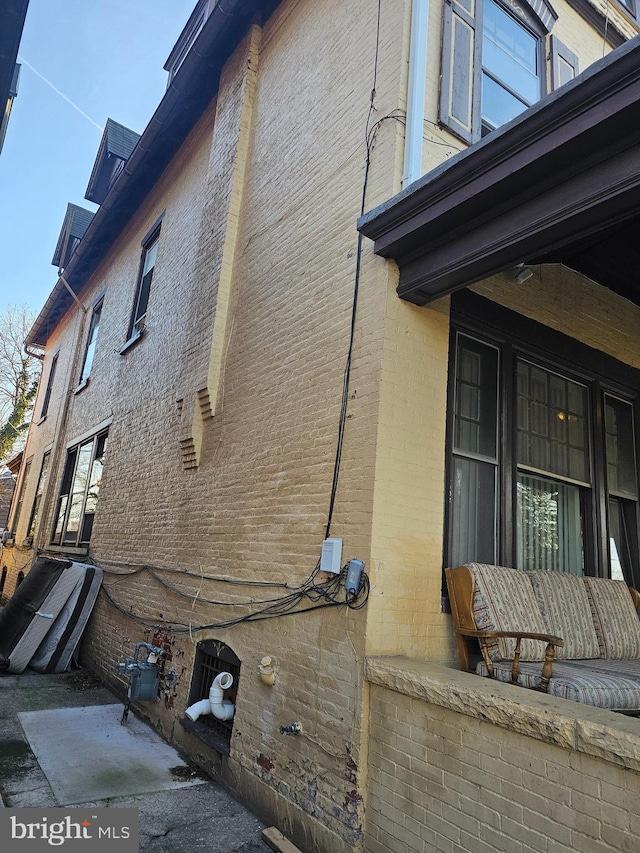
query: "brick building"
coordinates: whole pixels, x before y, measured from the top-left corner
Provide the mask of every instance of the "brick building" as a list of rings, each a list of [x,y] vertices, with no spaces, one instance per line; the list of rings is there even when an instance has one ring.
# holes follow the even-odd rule
[[[104,586],[83,642],[83,658],[124,695],[115,665],[143,639],[166,646],[160,702],[139,707],[158,729],[308,851],[618,850],[639,832],[640,724],[458,672],[442,583],[442,566],[476,559],[526,568],[532,558],[565,570],[640,579],[636,456],[640,357],[637,225],[640,208],[640,49],[636,0],[504,0],[425,2],[200,0],[167,64],[171,85],[139,140],[113,121],[106,129],[88,190],[100,210],[90,219],[72,204],[58,244],[63,271],[29,335],[26,346],[44,354],[43,373],[11,525],[14,536],[2,553],[10,593],[19,569],[37,552],[90,559],[105,569]],[[362,559],[371,586],[354,602],[317,563],[325,537],[342,541],[342,561]],[[232,720],[185,717],[212,672],[231,671]],[[559,518],[555,544],[544,543],[526,507],[535,499]],[[515,419],[527,405],[553,430]],[[528,433],[537,455],[524,459],[517,432]]]

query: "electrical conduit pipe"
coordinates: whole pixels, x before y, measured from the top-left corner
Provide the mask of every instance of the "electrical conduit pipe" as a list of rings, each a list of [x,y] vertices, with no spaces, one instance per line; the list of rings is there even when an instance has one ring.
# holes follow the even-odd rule
[[[200,700],[186,709],[185,714],[191,721],[195,722],[201,715],[211,713],[218,719],[223,720],[228,720],[232,718],[234,714],[235,708],[234,704],[228,700],[223,700],[223,692],[231,687],[233,683],[233,676],[228,672],[221,672],[214,680],[211,686],[208,699]]]

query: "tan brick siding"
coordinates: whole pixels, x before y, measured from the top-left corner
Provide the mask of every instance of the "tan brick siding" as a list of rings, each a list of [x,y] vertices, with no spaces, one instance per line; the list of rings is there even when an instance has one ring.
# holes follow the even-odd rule
[[[348,851],[360,844],[366,767],[366,698],[363,679],[364,650],[449,659],[453,652],[446,618],[440,611],[444,491],[444,450],[449,322],[447,299],[421,310],[396,298],[396,267],[376,257],[365,239],[342,465],[331,533],[344,539],[343,557],[364,559],[373,587],[367,610],[330,609],[221,629],[216,624],[286,590],[282,587],[231,586],[203,575],[299,586],[315,566],[325,534],[356,270],[357,232],[365,165],[365,132],[373,83],[377,7],[367,0],[284,1],[265,25],[257,49],[246,38],[223,69],[219,94],[80,295],[86,314],[74,305],[50,337],[45,365],[60,348],[56,389],[46,421],[32,428],[26,453],[34,459],[24,507],[32,505],[42,453],[56,442],[47,505],[41,517],[39,545],[48,545],[67,446],[110,418],[109,441],[89,557],[106,569],[105,588],[125,612],[118,611],[101,595],[83,643],[83,657],[124,697],[125,685],[115,674],[115,665],[161,624],[170,653],[160,702],[140,709],[165,736],[177,742],[307,850]],[[365,206],[369,209],[400,190],[402,126],[397,120],[404,103],[410,5],[383,0],[373,122],[378,122]],[[196,642],[207,637],[227,643],[242,661],[230,757],[222,759],[180,725],[189,694]],[[144,236],[164,212],[144,337],[121,355],[132,309]],[[202,402],[213,362],[218,382],[218,403],[201,425],[197,466],[186,471],[180,442]],[[89,384],[75,395],[93,302],[105,290],[104,305]],[[258,664],[266,653],[276,662],[276,683],[270,688],[259,680]],[[227,289],[227,314],[219,340],[215,336],[221,278]],[[429,74],[429,108],[432,119],[440,50],[434,48]],[[250,97],[244,99],[248,60],[257,64]],[[516,310],[543,311],[533,291]],[[278,728],[297,720],[303,735],[287,738]],[[440,146],[429,146],[428,166],[449,155]],[[14,548],[11,566],[33,555]],[[590,287],[579,285],[589,306],[595,305]],[[232,260],[223,252],[232,235]],[[158,578],[188,594],[172,592]]]
[[[374,685],[371,694],[366,853],[535,853],[610,853],[636,850],[640,824],[640,773],[612,763],[511,732],[490,723]]]

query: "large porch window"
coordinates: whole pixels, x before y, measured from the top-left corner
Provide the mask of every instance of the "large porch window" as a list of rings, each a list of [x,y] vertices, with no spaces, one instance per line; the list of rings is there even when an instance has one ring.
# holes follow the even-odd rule
[[[614,376],[606,377],[575,368],[575,361],[550,363],[549,352],[536,353],[534,346],[461,328],[453,329],[450,405],[447,565],[455,566],[472,561],[510,565],[527,570],[543,569],[623,578],[633,584],[640,580],[638,550],[638,488],[635,417],[637,388],[622,389]]]

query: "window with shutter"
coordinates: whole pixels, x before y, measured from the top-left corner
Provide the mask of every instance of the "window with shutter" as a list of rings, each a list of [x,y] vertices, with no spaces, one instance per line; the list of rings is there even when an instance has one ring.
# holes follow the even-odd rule
[[[545,39],[557,16],[545,0],[532,0],[531,4],[516,0],[507,3],[500,0],[445,0],[440,109],[440,122],[462,139],[470,144],[515,117],[537,101],[546,91]]]
[[[551,85],[554,90],[573,79],[579,72],[579,67],[578,57],[563,44],[556,36],[551,35]]]

